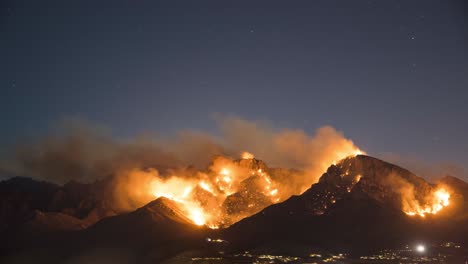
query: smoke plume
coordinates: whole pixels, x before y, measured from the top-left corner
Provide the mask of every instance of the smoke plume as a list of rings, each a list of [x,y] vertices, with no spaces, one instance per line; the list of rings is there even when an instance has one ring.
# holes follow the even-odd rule
[[[156,197],[165,196],[187,204],[187,214],[197,218],[202,214],[206,219],[213,218],[220,219],[223,214],[221,208],[215,215],[207,216],[203,211],[208,207],[223,207],[226,198],[240,190],[248,190],[250,197],[254,195],[261,205],[255,206],[248,204],[249,208],[261,208],[269,204],[283,200],[294,194],[299,194],[315,183],[328,166],[348,156],[360,153],[359,149],[340,132],[329,126],[321,127],[311,135],[302,130],[274,127],[265,122],[256,122],[233,116],[218,116],[216,120],[218,125],[218,131],[214,133],[186,130],[179,132],[172,136],[159,137],[141,136],[130,139],[119,139],[114,137],[105,129],[85,121],[73,119],[65,120],[53,134],[17,146],[14,156],[0,169],[18,175],[23,175],[63,184],[71,180],[82,182],[92,182],[108,176],[114,176],[114,192],[116,207],[125,210],[130,210],[143,205]],[[241,154],[251,161],[253,156],[264,161],[271,167],[280,167],[284,169],[274,171],[274,175],[269,175],[261,169],[254,171],[249,163],[235,163]],[[256,188],[247,187],[245,180],[250,178],[249,183]],[[223,174],[227,167],[230,171]]]

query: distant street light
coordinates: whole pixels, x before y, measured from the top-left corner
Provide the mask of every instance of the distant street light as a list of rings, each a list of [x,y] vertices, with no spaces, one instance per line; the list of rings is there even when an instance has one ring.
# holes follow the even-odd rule
[[[416,251],[420,253],[424,253],[426,249],[424,245],[420,244],[416,246]]]

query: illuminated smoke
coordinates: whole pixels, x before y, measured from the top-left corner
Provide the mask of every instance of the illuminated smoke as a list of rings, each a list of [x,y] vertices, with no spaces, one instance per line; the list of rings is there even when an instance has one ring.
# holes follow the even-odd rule
[[[179,203],[181,208],[195,224],[214,227],[228,225],[254,213],[273,203],[282,201],[294,194],[299,194],[309,188],[332,163],[361,152],[350,140],[343,137],[342,133],[329,126],[319,128],[313,136],[304,131],[285,128],[276,128],[261,122],[256,122],[230,116],[217,119],[221,136],[216,137],[206,133],[186,130],[169,137],[140,137],[130,140],[118,140],[87,123],[74,120],[66,122],[63,130],[42,140],[19,146],[16,159],[10,163],[16,165],[13,173],[31,176],[60,183],[64,183],[70,180],[90,182],[110,175],[114,176],[114,188],[113,199],[115,208],[126,211],[135,209],[159,197],[166,197]],[[264,163],[254,158],[253,153],[267,163],[279,169],[268,169]],[[241,159],[237,160],[230,157],[236,157],[242,152]]]
[[[241,157],[243,159],[254,159],[254,155],[252,153],[246,152],[242,152]]]

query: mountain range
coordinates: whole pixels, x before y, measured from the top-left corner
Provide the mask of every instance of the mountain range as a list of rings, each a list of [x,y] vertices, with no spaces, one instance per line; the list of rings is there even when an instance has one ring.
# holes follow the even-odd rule
[[[51,263],[76,263],[97,261],[105,259],[113,263],[156,263],[184,252],[193,250],[209,252],[220,250],[205,241],[209,238],[217,238],[228,243],[229,247],[223,247],[223,251],[236,252],[258,250],[280,252],[309,248],[340,251],[355,254],[386,248],[396,247],[416,241],[451,241],[468,246],[468,183],[455,177],[447,176],[433,184],[403,168],[369,156],[360,155],[344,159],[330,166],[320,179],[302,194],[293,196],[282,202],[256,209],[256,213],[225,228],[215,229],[195,225],[181,210],[176,201],[161,197],[133,211],[125,212],[113,207],[108,197],[113,187],[109,177],[91,184],[72,182],[61,186],[41,181],[17,177],[0,182],[0,260],[4,263],[46,262]],[[423,216],[409,215],[401,205],[409,202],[422,203],[439,185],[451,191],[450,204],[435,214],[427,214]],[[263,162],[255,160],[256,165],[268,170]],[[236,204],[236,195],[226,203]]]

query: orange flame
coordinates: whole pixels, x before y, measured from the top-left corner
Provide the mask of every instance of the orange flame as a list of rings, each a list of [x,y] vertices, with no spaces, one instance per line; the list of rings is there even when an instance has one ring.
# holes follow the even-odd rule
[[[193,223],[200,226],[204,225],[212,228],[216,228],[228,225],[252,214],[270,204],[277,203],[289,197],[291,194],[288,187],[273,180],[266,169],[251,166],[257,166],[252,153],[244,152],[240,161],[234,161],[224,157],[220,157],[214,160],[212,165],[207,173],[198,172],[195,177],[182,177],[174,176],[164,179],[157,174],[157,172],[153,172],[156,177],[152,177],[152,179],[148,185],[149,193],[155,198],[164,197],[176,201],[180,206],[180,208]],[[252,210],[247,213],[242,211],[236,215],[228,215],[224,207],[224,203],[229,196],[242,190],[243,193],[248,192],[256,192],[256,195],[263,195],[267,201],[266,204],[264,199],[248,201],[248,210]],[[358,149],[353,149],[350,151],[338,152],[332,157],[342,159],[348,156],[357,155],[363,153]],[[309,187],[313,182],[308,182]],[[248,179],[249,183],[243,182]]]
[[[428,214],[436,214],[444,208],[450,204],[450,193],[444,188],[442,187],[435,190],[432,194],[427,204],[421,206],[416,200],[412,206],[413,208],[405,211],[406,214],[412,216],[418,215],[424,218]]]

